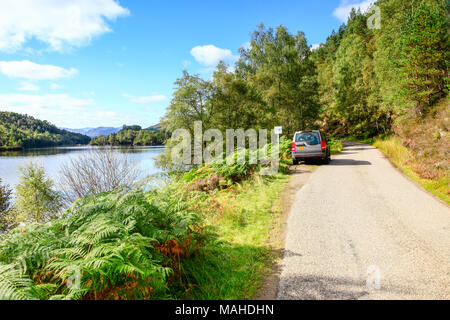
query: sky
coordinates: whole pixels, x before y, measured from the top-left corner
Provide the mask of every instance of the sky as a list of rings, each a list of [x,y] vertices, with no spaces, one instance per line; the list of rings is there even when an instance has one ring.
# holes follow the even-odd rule
[[[239,47],[248,45],[252,33],[261,22],[268,27],[286,26],[291,33],[304,32],[310,46],[315,47],[326,39],[333,29],[337,29],[345,22],[352,7],[366,10],[370,5],[370,0],[209,0],[198,1],[128,0],[0,0],[0,111],[11,111],[27,114],[42,120],[48,120],[59,127],[76,128],[131,125],[136,124],[147,127],[159,122],[171,100],[175,80],[181,76],[183,70],[208,78],[220,59],[231,65],[236,61]]]

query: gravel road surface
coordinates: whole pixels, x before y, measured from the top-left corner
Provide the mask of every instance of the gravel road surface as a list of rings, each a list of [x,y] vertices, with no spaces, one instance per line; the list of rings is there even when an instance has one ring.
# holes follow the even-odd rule
[[[330,165],[323,165],[313,173],[306,184],[297,193],[288,218],[286,241],[278,292],[278,299],[450,299],[450,207],[423,190],[393,167],[375,147],[354,143],[348,145],[340,155],[333,156]]]

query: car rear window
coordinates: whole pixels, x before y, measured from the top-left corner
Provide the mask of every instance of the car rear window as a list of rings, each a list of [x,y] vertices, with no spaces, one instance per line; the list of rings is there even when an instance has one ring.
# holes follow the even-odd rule
[[[300,133],[296,135],[295,140],[297,142],[306,142],[311,145],[315,145],[320,143],[320,139],[318,133],[312,132],[303,132],[305,133]]]

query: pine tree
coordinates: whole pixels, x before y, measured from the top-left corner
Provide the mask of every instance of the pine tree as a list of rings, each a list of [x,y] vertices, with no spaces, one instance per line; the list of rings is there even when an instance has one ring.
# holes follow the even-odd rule
[[[432,105],[447,93],[447,88],[445,84],[445,79],[447,76],[447,68],[446,64],[449,60],[448,25],[448,17],[446,9],[443,5],[427,1],[421,1],[417,7],[413,7],[410,12],[406,12],[404,18],[406,22],[401,39],[402,49],[401,60],[402,66],[401,70],[404,78],[402,83],[404,90],[404,98],[411,103],[416,114],[423,115],[427,110]]]

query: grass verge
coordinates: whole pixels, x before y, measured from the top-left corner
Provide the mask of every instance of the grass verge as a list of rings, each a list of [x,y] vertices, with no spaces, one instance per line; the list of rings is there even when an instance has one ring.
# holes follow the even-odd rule
[[[330,140],[329,143],[330,147],[330,151],[332,155],[341,153],[344,149],[343,145],[341,140]]]
[[[450,177],[447,171],[433,179],[426,179],[421,177],[419,173],[412,168],[420,168],[421,165],[408,148],[402,145],[402,141],[397,137],[390,137],[383,140],[376,140],[374,146],[380,149],[390,160],[394,165],[410,178],[418,183],[428,191],[444,201],[448,204],[450,204]]]
[[[188,283],[195,283],[191,291],[186,294],[184,298],[193,299],[250,299],[254,298],[264,276],[271,271],[271,266],[275,258],[272,250],[277,241],[282,224],[281,193],[288,180],[289,175],[280,173],[276,175],[263,178],[257,177],[239,184],[234,187],[218,191],[214,195],[210,195],[197,205],[206,218],[206,222],[213,236],[205,247],[183,264],[183,272]]]

